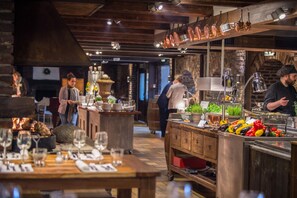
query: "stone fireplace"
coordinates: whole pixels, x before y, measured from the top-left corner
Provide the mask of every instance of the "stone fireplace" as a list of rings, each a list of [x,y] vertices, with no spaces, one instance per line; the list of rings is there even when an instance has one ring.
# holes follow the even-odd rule
[[[0,127],[12,128],[13,124],[12,119],[14,117],[34,117],[35,111],[34,98],[26,97],[12,97],[13,94],[15,94],[12,87],[13,78],[12,78],[14,58],[12,54],[13,54],[14,38],[13,34],[14,26],[14,5],[13,1],[8,0],[0,3],[0,12],[2,13],[0,17],[0,65]]]

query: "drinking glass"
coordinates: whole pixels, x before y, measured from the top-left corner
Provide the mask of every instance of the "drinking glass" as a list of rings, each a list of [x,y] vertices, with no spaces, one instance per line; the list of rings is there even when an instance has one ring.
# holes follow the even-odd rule
[[[123,162],[124,150],[123,148],[111,148],[110,153],[110,154],[112,157],[112,163],[114,166],[118,166],[122,165]]]
[[[2,160],[4,164],[5,164],[9,163],[6,156],[6,148],[10,146],[12,142],[12,137],[13,137],[11,129],[7,128],[0,128],[0,145],[3,146],[4,150],[3,148],[3,156]]]
[[[101,155],[101,159],[103,159],[103,155],[102,154],[103,150],[107,148],[108,142],[108,136],[107,132],[103,131],[101,132],[96,132],[95,137],[94,145],[97,150],[99,150],[99,151]]]
[[[31,146],[31,135],[30,131],[20,130],[22,131],[19,131],[17,138],[17,146],[19,147],[21,156],[22,158],[22,164],[24,164],[25,158],[29,157],[28,156],[28,151],[27,151]]]
[[[74,146],[78,148],[78,159],[80,159],[80,150],[84,145],[85,147],[86,141],[86,132],[84,130],[78,129],[76,130],[74,130],[73,138],[73,142]]]
[[[40,148],[36,147],[38,148],[33,148],[33,152],[32,150],[34,165],[37,166],[45,166],[45,162],[47,155],[47,149],[45,148]]]

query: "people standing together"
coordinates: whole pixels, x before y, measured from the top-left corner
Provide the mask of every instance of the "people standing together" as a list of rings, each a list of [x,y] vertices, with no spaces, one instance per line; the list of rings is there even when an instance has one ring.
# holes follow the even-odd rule
[[[180,105],[183,101],[184,92],[187,91],[186,85],[182,84],[182,75],[177,75],[174,80],[173,82],[169,82],[164,88],[160,96],[159,97],[157,102],[159,107],[160,120],[161,136],[164,137],[166,132],[167,120],[169,116],[169,113],[176,113]]]

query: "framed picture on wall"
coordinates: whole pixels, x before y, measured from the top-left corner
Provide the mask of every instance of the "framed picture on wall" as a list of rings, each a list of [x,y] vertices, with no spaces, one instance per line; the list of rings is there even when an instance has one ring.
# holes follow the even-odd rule
[[[84,94],[84,79],[82,78],[77,78],[76,81],[76,86],[75,86],[78,90],[79,88],[80,93]],[[67,84],[67,78],[62,78],[62,86],[66,86]]]

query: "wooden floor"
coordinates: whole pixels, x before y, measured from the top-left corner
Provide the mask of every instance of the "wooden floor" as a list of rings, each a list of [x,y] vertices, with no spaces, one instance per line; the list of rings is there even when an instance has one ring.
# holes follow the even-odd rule
[[[168,181],[167,172],[164,149],[164,138],[161,138],[160,132],[156,132],[156,134],[151,134],[147,126],[134,126],[134,154],[143,161],[161,171],[161,176],[157,178],[157,183],[156,198],[168,198],[167,189],[168,186],[171,182]],[[215,197],[215,194],[206,189],[201,186],[196,185],[191,183],[194,189],[192,192],[192,198],[203,197]],[[191,182],[182,177],[175,175],[174,182],[179,183]],[[138,196],[137,195],[136,191],[133,191],[133,198]]]

